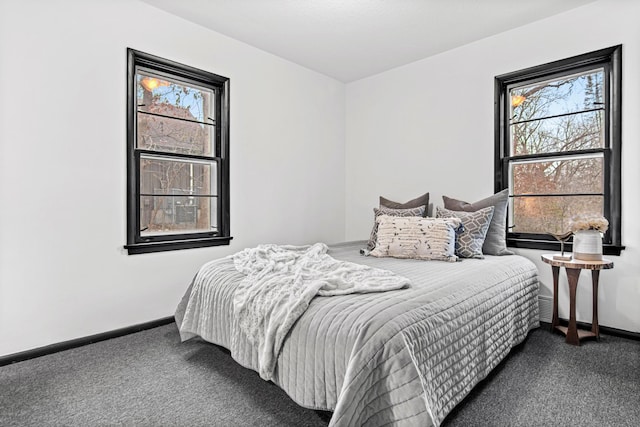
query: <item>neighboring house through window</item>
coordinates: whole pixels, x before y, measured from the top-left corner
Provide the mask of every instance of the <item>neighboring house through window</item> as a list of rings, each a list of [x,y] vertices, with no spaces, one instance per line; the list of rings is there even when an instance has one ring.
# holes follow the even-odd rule
[[[128,159],[128,236],[126,248],[132,254],[201,247],[228,244],[231,239],[229,225],[229,79],[128,48],[128,115],[127,119]]]
[[[604,254],[619,254],[621,248],[621,46],[615,46],[575,57],[499,76],[495,80],[496,123],[495,170],[495,191],[510,188],[509,220],[507,238],[509,246],[542,249],[556,249],[557,243],[547,233],[559,233],[569,230],[571,219],[579,215],[605,216],[611,225],[604,237]]]

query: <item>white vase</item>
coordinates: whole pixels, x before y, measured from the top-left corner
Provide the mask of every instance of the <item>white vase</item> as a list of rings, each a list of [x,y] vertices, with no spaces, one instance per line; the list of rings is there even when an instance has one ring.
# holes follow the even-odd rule
[[[573,243],[573,258],[578,260],[587,261],[598,261],[602,260],[602,236],[600,232],[596,230],[582,230],[574,232]]]

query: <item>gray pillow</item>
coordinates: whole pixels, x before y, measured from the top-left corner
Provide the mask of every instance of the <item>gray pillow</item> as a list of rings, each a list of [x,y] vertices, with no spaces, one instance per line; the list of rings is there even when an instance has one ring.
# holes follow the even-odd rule
[[[473,258],[482,259],[484,258],[482,250],[485,239],[494,211],[494,207],[490,206],[479,210],[475,212],[455,211],[450,210],[439,207],[436,208],[436,218],[458,218],[462,221],[463,231],[456,234],[456,242],[455,247],[456,255],[462,258]]]
[[[405,209],[416,208],[421,206],[425,206],[425,213],[421,216],[425,217],[427,216],[427,212],[429,201],[429,194],[428,192],[423,195],[404,203],[400,203],[389,200],[381,196],[379,198],[380,207],[384,207],[396,209]]]
[[[483,246],[483,253],[491,255],[511,255],[514,253],[506,248],[506,222],[508,199],[509,190],[505,189],[491,196],[473,203],[469,203],[443,196],[444,204],[444,208],[455,211],[460,211],[473,212],[490,206],[494,206],[494,212]]]
[[[382,215],[386,215],[400,217],[423,217],[426,210],[426,206],[420,206],[415,208],[405,209],[395,209],[383,207],[379,208],[374,208],[374,223],[367,246],[367,250],[372,250],[376,247],[378,226],[377,218]]]

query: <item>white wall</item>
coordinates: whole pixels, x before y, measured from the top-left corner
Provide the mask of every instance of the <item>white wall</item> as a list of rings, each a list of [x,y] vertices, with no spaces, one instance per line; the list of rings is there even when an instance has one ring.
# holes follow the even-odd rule
[[[136,1],[72,0],[1,0],[0,13],[0,356],[170,316],[192,277],[202,263],[263,242],[303,244],[318,241],[334,242],[344,240],[344,84]],[[126,111],[126,48],[130,47],[231,78],[231,229],[234,239],[230,246],[130,256],[122,249],[126,239]]]
[[[347,85],[346,216],[346,239],[367,238],[372,224],[372,207],[377,206],[379,194],[401,202],[429,191],[434,205],[442,205],[442,195],[473,201],[493,193],[493,138],[494,76],[623,43],[623,243],[627,248],[620,257],[613,257],[615,268],[600,275],[599,319],[601,325],[637,332],[640,327],[640,223],[637,219],[640,202],[637,191],[640,184],[640,119],[640,26],[636,23],[640,12],[640,2],[620,0],[603,0],[508,32]],[[591,321],[590,274],[582,273],[578,295],[578,320]],[[540,251],[522,250],[518,252],[535,261],[541,274],[542,296],[552,295],[552,280],[549,266],[540,261]],[[566,276],[562,273],[560,315],[568,319],[568,301],[566,289]]]

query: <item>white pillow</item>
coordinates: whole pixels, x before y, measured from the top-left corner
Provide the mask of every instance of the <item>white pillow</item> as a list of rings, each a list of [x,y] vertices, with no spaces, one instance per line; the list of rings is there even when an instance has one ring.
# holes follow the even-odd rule
[[[457,218],[431,218],[409,217],[395,217],[387,215],[380,215],[376,220],[378,224],[378,237],[376,247],[369,255],[380,257],[406,258],[428,260],[440,260],[454,262],[459,260],[455,253],[456,231],[461,226],[461,220]]]
[[[367,246],[367,249],[372,250],[375,248],[377,240],[377,235],[378,225],[377,218],[381,215],[386,215],[404,217],[413,216],[424,217],[426,212],[426,206],[420,206],[415,208],[401,209],[382,207],[378,208],[374,208],[374,223]]]

